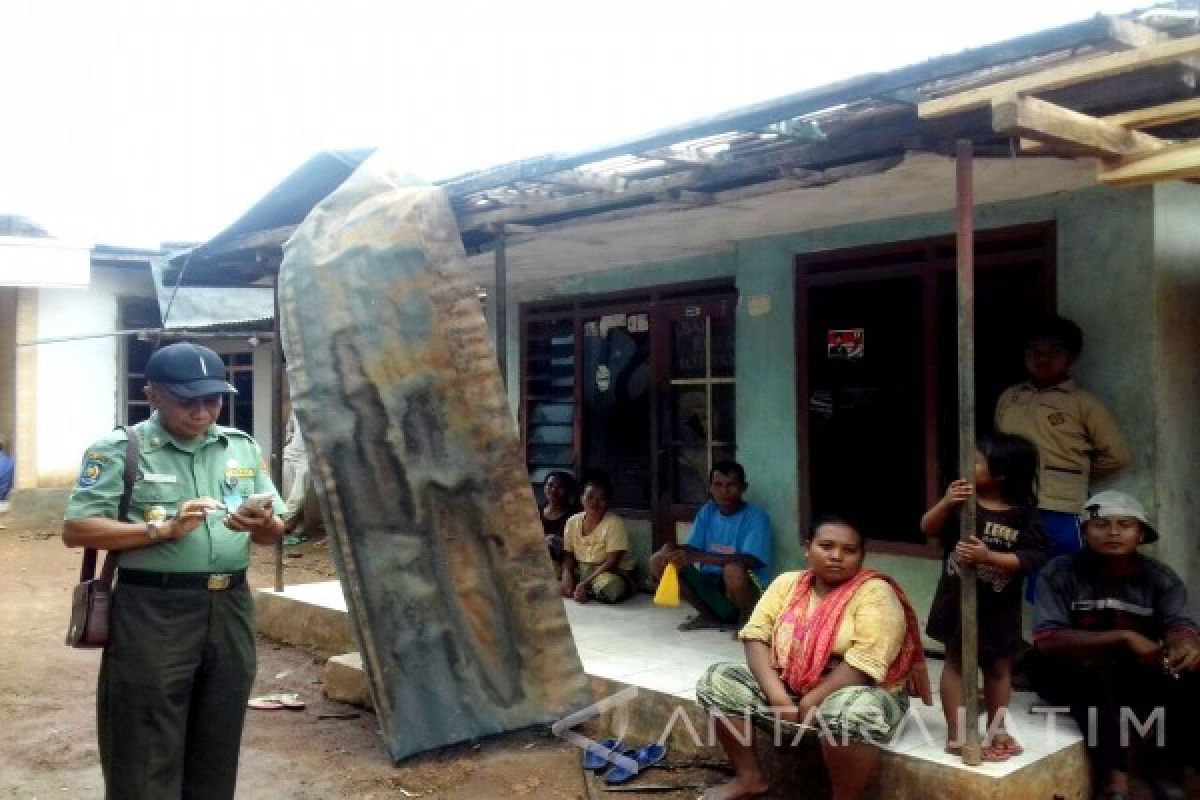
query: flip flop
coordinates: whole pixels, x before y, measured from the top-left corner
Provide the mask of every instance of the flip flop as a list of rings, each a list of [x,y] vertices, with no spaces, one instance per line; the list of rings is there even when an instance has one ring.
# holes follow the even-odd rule
[[[254,710],[280,710],[284,708],[283,704],[272,695],[265,695],[250,698],[247,704],[248,708]]]
[[[248,702],[248,708],[256,710],[275,710],[284,709],[296,711],[306,709],[306,703],[300,699],[298,693],[276,693],[252,697]]]
[[[619,739],[610,738],[597,743],[590,744],[583,752],[583,769],[591,771],[597,771],[608,767],[610,763],[610,756],[615,752],[620,752],[624,745]]]
[[[989,744],[981,747],[981,761],[989,763],[995,763],[1004,762],[1012,758],[1015,753],[1011,752],[1007,747],[997,744]]]
[[[677,630],[684,632],[708,629],[722,629],[723,625],[720,621],[702,614],[696,614],[678,625]]]
[[[1020,744],[1015,738],[1008,734],[1000,734],[993,738],[990,748],[994,753],[1003,754],[1002,758],[995,759],[1003,761],[1009,758],[1023,754],[1024,750]],[[985,747],[984,750],[985,754],[989,748]],[[987,760],[986,755],[984,760]]]
[[[666,747],[660,744],[653,743],[634,750],[624,751],[624,755],[636,762],[636,769],[630,770],[616,763],[603,775],[607,785],[616,785],[624,783],[646,770],[660,763],[666,756]]]

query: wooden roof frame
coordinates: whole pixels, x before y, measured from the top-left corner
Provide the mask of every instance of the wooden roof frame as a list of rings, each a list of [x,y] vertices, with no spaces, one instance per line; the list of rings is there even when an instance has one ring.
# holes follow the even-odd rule
[[[921,119],[940,119],[990,106],[993,130],[1020,138],[1023,153],[1056,153],[1093,156],[1099,159],[1098,181],[1113,186],[1139,186],[1167,180],[1200,180],[1200,137],[1171,140],[1148,134],[1144,130],[1200,119],[1200,97],[1133,109],[1102,117],[1091,116],[1039,98],[1037,94],[1097,81],[1111,76],[1192,59],[1200,53],[1200,33],[1176,39],[1153,38],[1133,49],[1070,63],[923,102],[917,108]]]

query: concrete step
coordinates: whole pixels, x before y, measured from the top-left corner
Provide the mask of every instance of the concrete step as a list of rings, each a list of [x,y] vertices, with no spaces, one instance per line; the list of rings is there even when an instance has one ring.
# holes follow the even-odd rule
[[[62,520],[70,490],[65,488],[31,489],[14,489],[8,497],[9,509],[0,520],[10,527],[28,527],[34,525],[43,525],[58,524]]]
[[[373,708],[368,684],[360,653],[352,652],[330,657],[324,665],[324,694],[328,699],[369,709]]]
[[[346,611],[339,584],[334,581],[288,586],[282,594],[266,589],[255,590],[254,596],[258,631],[268,638],[294,645],[313,649],[326,657],[358,649],[350,620]]]
[[[665,740],[673,762],[726,762],[708,728],[708,717],[695,701],[695,682],[711,662],[741,660],[742,648],[725,633],[715,631],[679,632],[675,628],[687,612],[655,607],[641,597],[616,607],[567,603],[567,616],[596,700],[610,699],[612,708],[585,721],[579,730],[594,740],[618,734],[630,745]],[[1090,796],[1090,780],[1082,738],[1070,722],[1060,717],[1054,725],[1030,709],[1039,701],[1030,693],[1015,693],[1011,711],[1013,731],[1027,752],[1006,762],[970,768],[943,751],[946,731],[940,706],[924,706],[915,700],[900,732],[885,747],[880,769],[869,798],[952,800],[965,797],[982,800],[1046,799],[1084,800]],[[332,656],[326,666],[326,692],[330,699],[370,707],[368,683],[355,647],[331,648],[352,638],[339,584],[332,582],[289,587],[283,595],[259,590],[260,627],[268,636],[314,647]],[[774,746],[769,735],[756,737],[760,761],[776,787],[773,798],[828,797],[827,780],[815,735]],[[936,686],[941,662],[930,662],[931,678]]]

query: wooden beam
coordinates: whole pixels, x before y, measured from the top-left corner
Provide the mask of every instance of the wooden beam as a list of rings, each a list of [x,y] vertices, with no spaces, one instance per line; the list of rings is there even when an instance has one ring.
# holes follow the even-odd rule
[[[1046,143],[1076,147],[1102,158],[1114,158],[1147,154],[1166,146],[1165,142],[1152,136],[1125,128],[1033,97],[1019,97],[1015,96],[995,99],[992,104],[993,127],[996,132],[1014,136],[1029,137]]]
[[[1127,161],[1115,166],[1103,167],[1099,170],[1098,177],[1101,182],[1113,186],[1125,187],[1142,185],[1171,180],[1190,180],[1200,178],[1200,139],[1173,146],[1139,158]]]
[[[574,169],[550,174],[537,179],[539,182],[563,186],[588,191],[613,192],[623,191],[628,181],[625,177],[615,174],[606,174],[586,172],[582,170]]]
[[[1159,42],[1170,38],[1168,35],[1152,27],[1137,21],[1118,17],[1110,19],[1110,34],[1113,41],[1130,48],[1136,48]]]
[[[1159,42],[1171,40],[1168,34],[1143,23],[1133,20],[1115,17],[1110,20],[1111,39],[1130,48],[1142,47]],[[1193,57],[1181,58],[1181,62],[1194,69],[1200,69],[1200,59]]]
[[[1183,100],[1142,109],[1137,109],[1108,116],[1102,118],[1107,122],[1128,128],[1137,129],[1150,128],[1173,124],[1193,119],[1200,118],[1200,97]]]
[[[660,148],[640,152],[636,154],[639,158],[659,160],[669,163],[691,168],[711,166],[719,162],[719,159],[699,154],[671,148]]]
[[[1200,34],[1152,44],[1138,49],[1105,55],[1063,65],[1020,77],[921,103],[918,107],[918,115],[924,119],[937,118],[987,106],[996,98],[1042,92],[1169,63],[1200,52]]]

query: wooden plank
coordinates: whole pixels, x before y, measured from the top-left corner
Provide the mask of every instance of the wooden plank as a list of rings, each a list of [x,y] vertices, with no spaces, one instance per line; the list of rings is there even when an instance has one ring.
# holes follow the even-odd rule
[[[1200,140],[1194,140],[1157,151],[1149,155],[1127,161],[1115,166],[1103,167],[1098,172],[1099,181],[1108,185],[1125,187],[1142,185],[1171,180],[1190,180],[1200,178]]]
[[[1166,33],[1143,23],[1133,20],[1115,17],[1110,20],[1112,40],[1131,48],[1136,48],[1159,42],[1170,40],[1170,36]],[[1181,59],[1181,62],[1192,68],[1200,68],[1200,59],[1193,57]]]
[[[588,191],[617,192],[624,190],[628,181],[625,177],[615,174],[592,173],[576,169],[554,173],[538,178],[539,182],[564,186]]]
[[[1027,137],[1053,144],[1064,144],[1104,158],[1111,158],[1147,154],[1166,146],[1166,142],[1144,133],[1129,130],[1121,126],[1032,97],[1012,96],[994,99],[992,106],[993,127],[996,132],[1016,136]]]
[[[1200,118],[1200,98],[1192,98],[1170,103],[1120,113],[1103,117],[1104,121],[1132,129],[1152,128]]]
[[[1047,70],[922,103],[918,107],[918,115],[924,119],[932,119],[987,106],[994,98],[1042,92],[1173,62],[1190,55],[1200,53],[1200,34],[1158,43],[1134,50],[1100,56],[1052,68]]]

